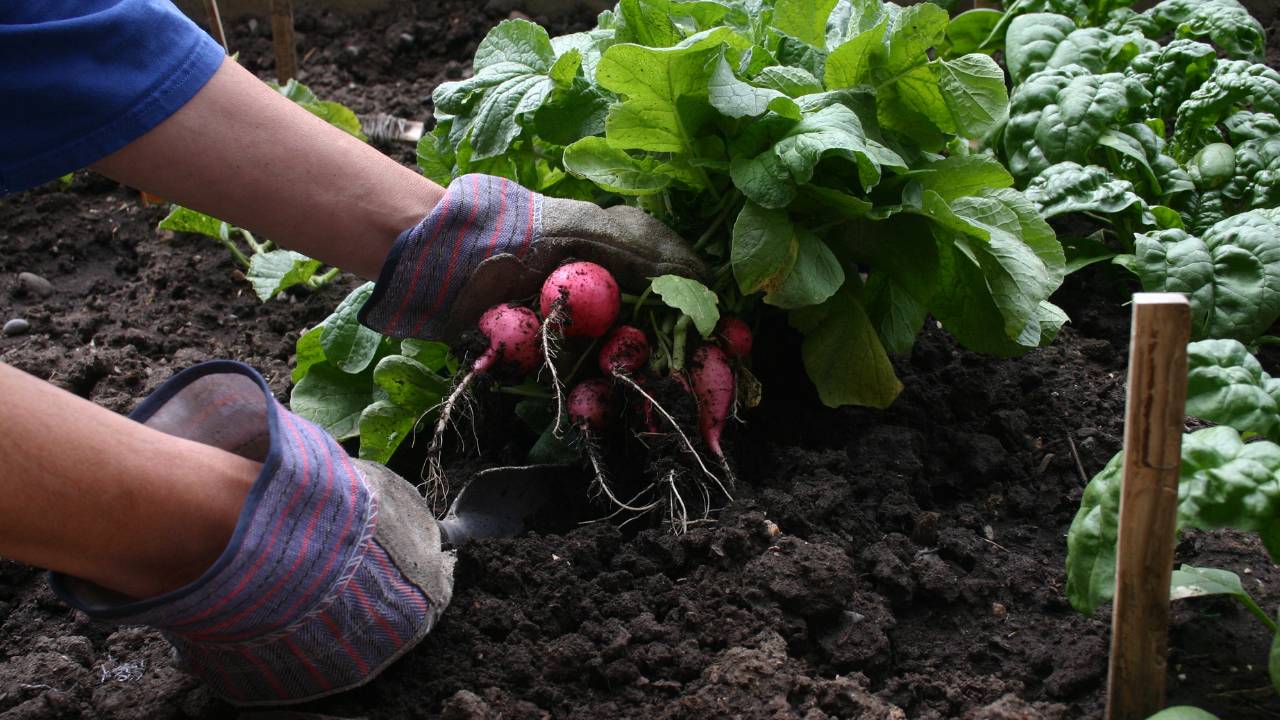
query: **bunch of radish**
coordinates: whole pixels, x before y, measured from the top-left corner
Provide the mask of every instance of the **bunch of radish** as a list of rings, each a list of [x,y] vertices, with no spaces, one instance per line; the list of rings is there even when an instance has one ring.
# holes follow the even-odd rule
[[[580,261],[563,264],[547,276],[538,299],[539,318],[531,309],[512,304],[495,305],[482,316],[478,328],[488,346],[470,363],[443,404],[428,454],[427,475],[430,492],[442,498],[447,489],[440,457],[444,435],[457,407],[464,406],[476,378],[489,377],[508,379],[547,375],[555,403],[554,436],[565,436],[562,420],[567,418],[571,436],[594,469],[596,490],[617,510],[641,513],[667,504],[675,530],[685,527],[690,514],[679,488],[694,484],[704,499],[703,514],[710,512],[709,481],[728,498],[732,475],[722,447],[723,432],[735,409],[736,375],[733,362],[745,358],[751,347],[751,330],[738,318],[722,317],[712,341],[696,346],[687,362],[667,373],[696,406],[702,445],[695,443],[677,418],[648,388],[661,379],[649,362],[654,354],[649,335],[634,325],[618,323],[623,298],[616,280],[604,267]],[[627,502],[618,498],[611,487],[601,440],[617,426],[626,427],[626,399],[643,408],[635,435],[670,438],[667,446],[678,448],[679,463],[666,463],[662,474]],[[589,344],[586,354],[599,347],[595,363],[587,364],[581,356],[568,374],[574,385],[565,393],[557,355],[563,343]],[[704,448],[714,457],[721,473],[713,472],[702,458]]]

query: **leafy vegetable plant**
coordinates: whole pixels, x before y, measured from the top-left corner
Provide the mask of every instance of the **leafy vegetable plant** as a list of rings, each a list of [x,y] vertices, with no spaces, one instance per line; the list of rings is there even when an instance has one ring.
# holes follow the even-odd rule
[[[1090,238],[1068,238],[1071,270],[1108,258],[1134,271],[1145,289],[1186,292],[1193,304],[1195,338],[1225,337],[1254,343],[1280,316],[1276,295],[1280,232],[1273,209],[1280,203],[1280,74],[1262,64],[1263,29],[1236,0],[1163,0],[1140,14],[1126,7],[1130,3],[1101,0],[1018,0],[996,21],[983,46],[987,50],[1003,46],[1012,86],[1009,122],[985,139],[1046,219],[1075,213],[1103,221],[1103,229]],[[1157,40],[1170,35],[1174,38],[1163,46]]]
[[[1030,200],[1012,187],[1015,178],[992,159],[969,154],[968,140],[986,135],[1005,123],[1009,103],[1001,70],[985,53],[959,53],[946,12],[931,3],[904,8],[874,0],[623,0],[589,31],[553,38],[534,23],[515,19],[496,26],[477,49],[474,76],[436,88],[437,127],[418,146],[423,172],[442,183],[465,171],[504,175],[545,194],[640,206],[687,236],[716,268],[709,288],[684,279],[662,279],[649,290],[691,320],[698,336],[709,336],[722,309],[750,318],[782,312],[802,335],[803,362],[824,403],[887,406],[901,390],[888,356],[907,351],[930,313],[968,347],[1013,356],[1050,341],[1066,317],[1046,300],[1066,272],[1062,249]]]
[[[1280,379],[1271,378],[1241,343],[1234,340],[1206,340],[1190,344],[1187,412],[1220,425],[1183,435],[1179,489],[1178,528],[1214,529],[1227,527],[1258,533],[1272,559],[1280,558],[1280,528],[1275,521],[1280,509],[1280,413]],[[1067,595],[1074,608],[1088,615],[1113,597],[1123,454],[1118,454],[1089,483],[1068,534]],[[1171,598],[1176,599],[1214,594],[1234,596],[1275,635],[1277,623],[1251,599],[1235,574],[1222,570],[1184,566],[1173,575]],[[1280,657],[1273,651],[1271,677],[1280,692]],[[1274,647],[1280,648],[1280,635]]]

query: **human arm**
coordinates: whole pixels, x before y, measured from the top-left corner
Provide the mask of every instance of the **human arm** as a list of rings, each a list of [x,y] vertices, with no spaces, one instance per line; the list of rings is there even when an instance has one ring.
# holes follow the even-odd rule
[[[373,280],[398,235],[425,217],[444,194],[443,188],[281,96],[229,58],[191,100],[150,131],[90,167],[104,175],[271,238],[275,243]]]

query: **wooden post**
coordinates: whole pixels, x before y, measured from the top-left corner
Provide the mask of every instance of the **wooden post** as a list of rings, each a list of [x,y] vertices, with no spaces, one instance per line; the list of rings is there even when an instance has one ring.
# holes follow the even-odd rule
[[[1185,296],[1174,293],[1141,293],[1134,295],[1126,407],[1123,480],[1120,508],[1107,705],[1108,720],[1141,720],[1163,708],[1167,660],[1169,595],[1175,540],[1180,457],[1187,384],[1187,349],[1191,313]]]
[[[293,4],[292,0],[271,0],[271,19],[277,81],[283,84],[297,76],[297,61],[294,25]]]
[[[229,52],[229,48],[222,22],[218,5],[217,0],[205,0],[205,5],[209,23],[211,36],[223,46],[225,52]]]

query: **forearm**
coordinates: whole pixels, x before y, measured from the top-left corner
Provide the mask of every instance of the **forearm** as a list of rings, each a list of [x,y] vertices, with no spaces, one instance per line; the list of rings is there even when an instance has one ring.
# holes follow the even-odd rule
[[[193,99],[154,129],[91,167],[119,181],[254,231],[287,248],[293,249],[369,279],[375,279],[397,235],[423,218],[442,196],[444,189],[357,139],[332,126],[270,89],[229,58]]]
[[[0,393],[7,401],[0,418],[0,556],[89,579],[105,587],[140,597],[154,595],[192,580],[216,559],[230,537],[239,509],[261,465],[220,449],[159,432],[0,363]]]

